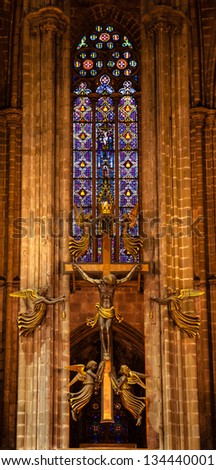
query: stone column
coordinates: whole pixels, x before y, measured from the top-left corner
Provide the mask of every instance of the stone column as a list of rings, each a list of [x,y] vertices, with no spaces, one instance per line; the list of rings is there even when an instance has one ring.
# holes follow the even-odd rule
[[[187,218],[191,211],[190,139],[189,126],[189,88],[188,79],[189,75],[188,58],[188,19],[182,11],[163,5],[157,5],[142,16],[144,28],[143,37],[143,52],[142,83],[144,91],[143,108],[143,127],[145,131],[143,142],[143,170],[144,192],[144,213],[149,215],[149,235],[155,239],[155,256],[157,272],[154,280],[145,292],[146,301],[151,295],[164,296],[168,286],[175,288],[193,288],[193,278],[192,237],[187,232]],[[170,449],[199,449],[199,432],[196,359],[196,341],[181,335],[179,330],[171,324],[165,307],[154,306],[153,315],[153,322],[149,321],[147,313],[150,307],[146,305],[146,336],[151,344],[146,372],[152,377],[153,389],[150,388],[149,429],[154,428],[159,434],[159,448]],[[186,311],[193,311],[195,303],[185,305]],[[149,166],[145,159],[144,154],[151,162]],[[150,185],[147,193],[145,184]]]
[[[3,191],[0,204],[1,208],[1,235],[4,242],[1,246],[0,267],[1,284],[0,285],[0,301],[1,305],[0,328],[1,333],[0,337],[1,347],[0,365],[1,383],[5,385],[2,390],[1,401],[0,418],[2,423],[1,434],[1,447],[4,449],[14,449],[15,445],[16,412],[17,392],[17,330],[16,319],[18,303],[13,301],[9,294],[13,291],[19,289],[19,268],[20,246],[20,238],[16,232],[16,225],[20,215],[20,197],[21,175],[21,143],[22,111],[17,108],[9,108],[0,111],[1,159],[1,169],[2,187]]]
[[[22,192],[22,217],[26,224],[27,234],[21,244],[21,288],[37,288],[44,285],[49,285],[49,296],[54,297],[65,294],[68,299],[69,291],[68,280],[62,276],[62,262],[68,259],[67,219],[70,208],[70,113],[69,20],[59,8],[48,6],[27,15],[24,22],[23,42],[23,155]],[[33,335],[20,338],[19,357],[17,440],[17,449],[48,449],[69,447],[69,419],[67,397],[67,376],[63,366],[69,363],[69,318],[68,307],[66,303],[67,316],[65,320],[61,319],[62,303],[47,308],[47,315],[41,327],[36,329]],[[21,304],[21,310],[26,307]]]
[[[191,108],[191,151],[193,218],[194,225],[193,236],[194,266],[194,270],[197,288],[205,289],[206,293],[206,297],[202,297],[199,302],[201,322],[200,334],[200,338],[198,342],[198,363],[202,363],[202,367],[198,369],[200,426],[202,431],[201,436],[201,448],[210,449],[214,448],[213,435],[215,412],[212,403],[212,396],[214,395],[215,387],[214,379],[215,373],[213,366],[215,355],[215,334],[214,321],[215,301],[215,250],[215,193],[214,185],[215,175],[214,150],[214,143],[215,111],[202,107]]]
[[[216,110],[206,109],[204,129],[203,132],[203,172],[205,221],[206,263],[206,277],[207,283],[206,287],[207,297],[207,301],[208,335],[208,355],[205,356],[205,364],[209,361],[210,368],[209,372],[211,397],[211,410],[208,409],[208,421],[211,416],[211,431],[208,423],[208,431],[206,445],[210,449],[215,447],[216,441],[214,431],[216,415],[216,372],[215,368],[216,360],[216,324],[215,320],[216,304],[216,189],[215,185],[216,177],[215,152],[216,136],[215,128],[216,118]]]

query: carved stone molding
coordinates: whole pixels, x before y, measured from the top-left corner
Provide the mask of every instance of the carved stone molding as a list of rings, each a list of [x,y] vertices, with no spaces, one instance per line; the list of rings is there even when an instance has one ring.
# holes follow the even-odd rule
[[[215,125],[216,110],[209,110],[208,108],[202,107],[198,107],[196,108],[191,108],[190,112],[191,116],[191,128],[204,128],[213,129]]]
[[[209,129],[209,130],[214,128],[215,126],[216,110],[208,110],[206,114],[205,125],[206,128]]]
[[[69,25],[69,20],[63,13],[60,9],[53,7],[47,7],[39,10],[39,11],[31,13],[27,16],[27,20],[29,21],[31,34],[35,35],[39,33],[46,33],[50,31],[54,34],[60,37],[65,33],[68,23]]]
[[[179,10],[175,10],[168,6],[164,5],[160,5],[151,9],[149,13],[145,14],[142,18],[142,22],[147,32],[148,37],[152,37],[159,32],[167,33],[172,32],[175,34],[180,34],[182,27],[183,22],[186,20],[188,21],[187,18],[183,12]]]
[[[22,122],[22,110],[18,108],[8,108],[6,109],[0,110],[0,125],[5,126],[14,127],[20,127]]]
[[[209,111],[205,108],[201,107],[196,107],[198,108],[191,108],[190,112],[191,118],[191,128],[202,128],[204,127],[206,112]]]

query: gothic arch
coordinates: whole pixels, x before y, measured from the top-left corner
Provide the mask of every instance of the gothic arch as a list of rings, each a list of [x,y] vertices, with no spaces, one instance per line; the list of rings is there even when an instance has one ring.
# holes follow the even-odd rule
[[[111,5],[96,5],[88,10],[83,8],[84,9],[79,9],[78,17],[77,15],[75,24],[72,19],[71,26],[71,43],[73,48],[76,43],[78,36],[81,36],[89,30],[89,25],[91,28],[91,25],[98,21],[109,22],[113,22],[122,29],[123,28],[126,30],[129,37],[133,37],[133,42],[138,52],[141,46],[140,32],[140,24],[135,17],[131,14],[123,13],[120,9],[115,6]]]
[[[70,363],[76,363],[76,361],[81,362],[81,357],[83,361],[86,359],[88,360],[92,359],[97,360],[100,358],[100,349],[98,349],[99,341],[99,327],[92,329],[83,324],[72,332],[71,331],[70,340]],[[114,348],[115,350],[115,344],[119,344],[123,361],[123,352],[125,351],[128,357],[129,356],[133,357],[134,363],[133,367],[137,367],[135,359],[142,364],[142,371],[143,373],[144,351],[144,337],[140,332],[128,323],[124,321],[122,324],[113,324],[113,334]]]
[[[117,408],[117,416],[113,425],[107,424],[100,424],[100,391],[97,395],[93,395],[89,404],[82,410],[78,424],[71,419],[71,427],[70,448],[78,447],[86,442],[91,442],[91,434],[88,430],[91,428],[92,420],[95,420],[96,427],[99,428],[95,443],[101,443],[106,444],[106,442],[136,444],[137,447],[146,447],[146,428],[145,419],[143,418],[139,431],[132,416],[122,406],[120,398],[114,395],[114,417]],[[114,366],[117,374],[121,364],[129,364],[132,369],[138,371],[143,372],[144,355],[144,337],[139,331],[124,321],[122,324],[113,324],[113,346]],[[100,361],[100,351],[99,328],[91,329],[85,325],[81,325],[72,332],[70,338],[70,364],[81,363],[85,364],[90,360]],[[115,426],[126,429],[126,432],[118,433],[117,442],[116,440]]]

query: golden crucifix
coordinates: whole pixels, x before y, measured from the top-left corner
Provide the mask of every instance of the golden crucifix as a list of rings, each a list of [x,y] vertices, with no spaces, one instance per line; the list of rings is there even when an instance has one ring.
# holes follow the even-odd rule
[[[102,250],[103,256],[103,263],[99,264],[82,264],[82,268],[79,264],[64,263],[64,273],[73,273],[77,270],[84,280],[96,286],[99,291],[100,300],[96,307],[96,313],[94,318],[87,318],[87,325],[94,327],[97,322],[100,328],[101,350],[101,360],[105,362],[102,383],[102,399],[101,422],[113,422],[113,409],[112,384],[110,379],[110,375],[112,368],[112,352],[111,341],[112,321],[114,317],[119,323],[123,318],[117,311],[114,306],[114,294],[117,287],[130,280],[136,271],[140,272],[149,270],[149,264],[145,263],[135,264],[111,263],[111,240],[108,233],[104,233]],[[94,271],[102,271],[102,279],[96,279],[89,276],[87,272]],[[119,280],[114,273],[127,272],[126,276]]]

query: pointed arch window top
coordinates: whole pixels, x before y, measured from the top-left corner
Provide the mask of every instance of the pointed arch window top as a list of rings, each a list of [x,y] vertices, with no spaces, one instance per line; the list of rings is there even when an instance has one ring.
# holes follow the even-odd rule
[[[80,79],[85,77],[85,79],[96,79],[104,75],[109,75],[113,78],[115,82],[129,77],[137,83],[138,62],[134,48],[132,43],[127,36],[119,31],[112,24],[97,24],[90,33],[83,36],[78,44],[75,52],[73,56],[74,83]],[[98,82],[97,86],[100,86]]]

